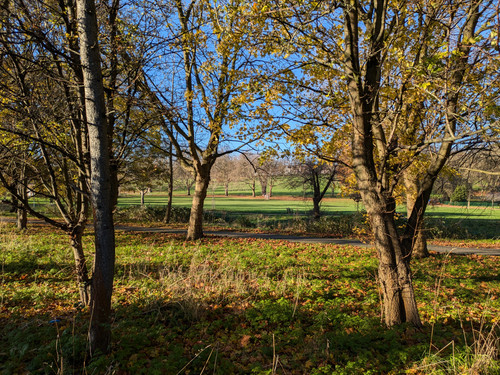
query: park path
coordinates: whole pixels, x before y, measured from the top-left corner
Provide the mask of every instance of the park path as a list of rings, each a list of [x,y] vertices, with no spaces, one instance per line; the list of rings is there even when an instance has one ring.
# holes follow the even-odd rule
[[[290,235],[286,234],[268,233],[243,232],[219,230],[207,230],[203,232],[206,236],[210,236],[232,238],[253,238],[258,239],[281,240],[292,242],[307,243],[330,244],[347,245],[361,247],[372,247],[372,244],[363,242],[356,239],[345,239],[309,236]],[[436,245],[428,244],[429,250],[441,253],[447,253],[463,255],[468,255],[473,254],[491,256],[500,256],[500,248],[457,247]],[[115,229],[119,231],[134,232],[185,234],[186,229],[176,229],[161,227],[145,227],[129,225],[124,225],[116,224]],[[0,217],[0,222],[15,222],[15,218]],[[33,224],[44,224],[43,220],[31,219],[28,221]]]
[[[290,235],[286,234],[266,233],[242,232],[218,230],[207,230],[203,232],[207,236],[234,238],[253,238],[258,239],[281,240],[292,242],[307,243],[330,244],[347,245],[361,247],[372,247],[372,244],[363,242],[356,239],[343,239],[322,237]],[[447,253],[465,255],[475,254],[477,255],[500,256],[500,248],[485,248],[471,247],[471,248],[436,245],[428,244],[429,250],[441,253]],[[179,229],[174,229],[158,227],[145,227],[117,225],[114,229],[129,232],[169,233],[176,234],[185,234],[187,230]]]

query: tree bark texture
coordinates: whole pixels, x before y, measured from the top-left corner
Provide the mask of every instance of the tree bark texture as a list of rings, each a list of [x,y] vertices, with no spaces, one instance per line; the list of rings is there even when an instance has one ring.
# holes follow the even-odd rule
[[[83,242],[82,242],[84,230],[84,225],[78,225],[69,230],[70,240],[75,262],[75,273],[77,284],[79,289],[80,301],[84,306],[89,306],[91,299],[91,281],[88,275],[88,272],[85,255],[83,249]]]
[[[95,238],[95,255],[92,279],[91,308],[91,319],[89,333],[90,355],[100,352],[105,353],[109,352],[111,344],[111,329],[110,324],[115,256],[115,242],[112,211],[112,198],[106,112],[103,83],[98,44],[98,28],[95,4],[94,0],[76,0],[80,43],[80,54],[82,63],[85,93],[85,100],[91,159],[90,165],[91,173],[90,189],[94,220]]]
[[[424,217],[422,214],[421,216],[416,224],[417,225],[416,232],[412,239],[411,243],[406,251],[410,253],[412,258],[424,258],[430,255],[427,247],[427,243],[424,224]],[[415,175],[417,174],[405,173],[404,180],[406,188],[407,216],[410,217],[416,202],[417,195],[420,190],[419,181],[419,176]]]
[[[166,223],[170,223],[172,213],[173,191],[174,187],[173,185],[174,181],[173,176],[174,171],[173,168],[173,146],[171,142],[170,141],[169,147],[168,170],[169,170],[168,181],[168,199],[165,216],[164,221]]]
[[[203,237],[203,209],[204,203],[207,193],[208,187],[210,180],[210,170],[206,171],[200,171],[196,174],[195,189],[191,209],[188,229],[187,236],[186,240],[195,240],[199,239]]]
[[[22,202],[27,202],[28,200],[28,187],[27,189],[28,181],[25,175],[26,171],[23,165],[21,173],[21,183],[18,183],[17,188],[18,193],[21,198],[22,196]],[[22,207],[18,207],[16,212],[17,220],[17,227],[20,231],[27,228],[27,211],[23,203]]]

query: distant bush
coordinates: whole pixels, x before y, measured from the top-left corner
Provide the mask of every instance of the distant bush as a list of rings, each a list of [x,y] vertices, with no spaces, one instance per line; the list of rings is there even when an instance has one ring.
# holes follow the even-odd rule
[[[190,212],[190,208],[188,207],[172,207],[171,216],[171,222],[180,223],[187,223],[189,220]]]
[[[157,207],[139,206],[129,206],[127,207],[118,207],[114,213],[114,217],[116,221],[121,222],[125,221],[128,222],[144,222],[159,221],[163,219]],[[162,213],[164,216],[164,211]]]
[[[239,215],[234,221],[234,223],[237,226],[244,228],[252,228],[256,227],[256,223],[255,223],[247,216],[243,215]]]
[[[463,185],[458,185],[455,189],[451,196],[451,201],[454,202],[463,202],[467,201],[468,197],[469,190],[468,190],[467,186]]]
[[[369,232],[369,227],[365,216],[362,212],[350,215],[332,216],[322,216],[319,220],[315,220],[308,218],[298,218],[290,222],[289,229],[295,231],[322,234],[326,234],[331,236],[348,237],[363,235]]]
[[[129,206],[127,207],[118,207],[115,213],[115,220],[123,222],[160,222],[164,220],[166,211],[166,206]],[[186,223],[189,221],[190,209],[186,207],[172,207],[171,216],[171,222],[178,223]]]
[[[12,207],[8,204],[0,202],[0,213],[3,214],[11,213],[12,211]]]
[[[429,238],[437,238],[458,239],[462,239],[473,238],[467,227],[464,227],[462,223],[456,222],[451,222],[442,218],[434,218],[430,217],[425,219],[425,224],[427,236]]]

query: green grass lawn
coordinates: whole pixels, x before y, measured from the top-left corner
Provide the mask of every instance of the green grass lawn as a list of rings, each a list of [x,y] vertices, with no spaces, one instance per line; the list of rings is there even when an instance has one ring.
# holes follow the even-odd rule
[[[488,207],[471,207],[440,205],[428,206],[426,214],[431,238],[487,240],[500,240],[500,209],[492,209]],[[312,203],[310,199],[304,199],[287,196],[273,197],[269,199],[258,197],[254,198],[247,196],[234,196],[208,195],[205,202],[205,210],[223,214],[232,217],[245,215],[251,220],[256,221],[256,215],[263,216],[275,216],[274,220],[280,220],[285,223],[297,216],[307,217],[312,208]],[[326,198],[322,203],[321,208],[324,215],[352,215],[364,209],[363,203],[355,203],[352,199],[342,198]],[[146,195],[146,205],[157,206],[162,206],[166,205],[167,196],[160,194]],[[126,195],[119,198],[119,206],[139,205],[140,201],[138,195]],[[175,195],[173,202],[175,207],[190,207],[192,198],[185,195]],[[406,215],[406,206],[400,205],[397,209],[399,213]]]
[[[33,226],[25,232],[16,232],[12,226],[0,227],[1,264],[0,315],[0,374],[117,373],[122,374],[271,374],[274,366],[278,374],[389,374],[468,373],[498,374],[500,363],[478,351],[482,348],[496,349],[500,309],[500,262],[494,257],[466,256],[438,256],[413,261],[414,280],[419,309],[425,327],[419,331],[407,326],[388,330],[381,325],[380,302],[376,279],[377,263],[373,249],[246,239],[235,240],[208,238],[195,242],[184,242],[182,238],[165,234],[117,233],[117,258],[113,304],[113,348],[111,354],[91,361],[86,354],[88,310],[78,305],[77,289],[73,277],[73,261],[67,237],[45,227]],[[85,235],[86,253],[92,253],[92,234]],[[472,372],[472,367],[480,365],[479,359],[485,360],[485,372]]]
[[[240,223],[249,228],[255,227],[266,230],[285,230],[303,232],[308,226],[299,220],[307,220],[312,209],[312,200],[289,195],[274,196],[269,199],[260,196],[253,198],[247,193],[246,195],[233,195],[227,196],[209,194],[205,201],[205,210],[209,215],[207,224],[223,224]],[[479,240],[500,242],[500,209],[492,209],[488,207],[472,207],[440,205],[431,205],[427,208],[426,215],[427,229],[431,238],[462,241],[467,240],[477,241]],[[359,212],[363,212],[364,207],[362,203],[357,203],[347,198],[327,198],[322,201],[321,210],[326,217],[355,216]],[[145,205],[159,210],[167,204],[167,195],[159,193],[146,194]],[[128,193],[119,197],[118,209],[140,205],[140,195]],[[189,208],[193,198],[176,191],[173,202],[174,207]],[[353,236],[353,232],[341,233],[331,228],[328,222],[323,225],[314,225],[320,230],[313,230],[317,233],[347,236]],[[407,208],[401,204],[397,209],[400,214],[404,216]],[[46,201],[33,199],[34,205],[46,205]],[[151,218],[147,218],[147,222],[151,223]],[[347,230],[351,230],[351,226],[347,226]],[[161,217],[156,220],[161,221]]]
[[[288,208],[298,213],[305,214],[312,209],[312,203],[310,199],[295,198],[291,196],[287,196],[273,197],[269,199],[259,196],[254,198],[250,196],[229,196],[217,195],[213,196],[209,194],[205,201],[205,210],[210,210],[227,211],[239,213],[285,214]],[[353,200],[349,199],[337,198],[339,199],[325,199],[321,207],[325,213],[352,213],[357,211],[357,205]],[[167,202],[167,196],[160,194],[151,194],[145,196],[145,204],[153,206],[164,206]],[[140,196],[135,194],[127,194],[119,198],[118,206],[140,205]],[[192,196],[182,195],[175,195],[173,201],[173,206],[186,207],[191,207]],[[361,203],[359,209],[363,208]]]

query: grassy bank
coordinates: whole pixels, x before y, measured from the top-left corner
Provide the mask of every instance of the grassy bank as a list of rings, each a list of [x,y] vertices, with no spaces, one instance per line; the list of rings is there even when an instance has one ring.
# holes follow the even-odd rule
[[[380,303],[376,280],[376,260],[373,250],[329,245],[296,244],[274,241],[209,238],[193,243],[163,234],[132,234],[118,233],[115,293],[113,299],[113,351],[109,356],[90,361],[86,355],[87,310],[78,305],[77,292],[72,273],[73,262],[66,238],[43,227],[34,227],[20,234],[8,225],[0,229],[1,258],[0,335],[0,370],[3,374],[24,373],[108,373],[131,374],[307,374],[452,373],[498,373],[498,321],[500,314],[500,265],[497,258],[474,256],[436,256],[413,263],[417,299],[424,326],[422,330],[405,327],[388,330],[380,324]],[[86,252],[92,251],[92,235],[85,236]]]

